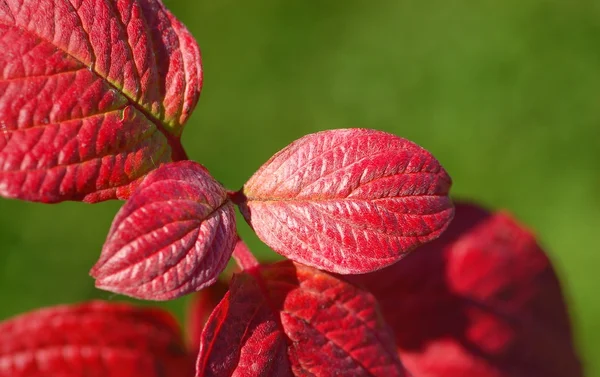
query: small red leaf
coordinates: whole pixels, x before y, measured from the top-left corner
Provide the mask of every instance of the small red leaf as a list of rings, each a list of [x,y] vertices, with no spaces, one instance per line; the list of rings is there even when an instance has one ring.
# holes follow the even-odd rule
[[[43,376],[72,377],[184,377],[193,375],[194,362],[192,357],[186,352],[177,323],[170,314],[158,309],[137,308],[131,305],[99,302],[91,302],[83,304],[59,306],[35,311],[0,323],[0,377],[39,377]]]
[[[256,281],[249,274],[235,275],[230,290],[216,308],[209,318],[203,330],[197,364],[196,377],[233,376],[248,377],[253,376],[270,377],[291,376],[290,367],[286,352],[287,348],[285,337],[279,328],[276,316],[268,306]]]
[[[192,300],[188,306],[186,319],[187,339],[190,349],[193,354],[197,355],[199,350],[201,335],[208,318],[228,291],[230,282],[234,273],[242,272],[237,264],[229,264],[214,284],[194,294]],[[239,249],[243,249],[244,252],[250,253],[248,246],[238,237],[232,255],[233,259],[236,260],[236,253],[239,253]]]
[[[215,308],[228,291],[228,284],[218,279],[214,284],[194,294],[187,311],[186,325],[187,340],[192,354],[197,355],[200,345],[201,334],[208,319]]]
[[[199,50],[193,37],[159,0],[92,0],[75,2],[64,0],[5,0],[0,3],[0,145],[0,196],[45,202],[58,202],[66,200],[81,200],[89,202],[127,197],[138,179],[163,162],[185,157],[179,139],[183,127],[198,99],[202,81]]]
[[[163,165],[149,174],[115,217],[100,258],[91,272],[99,288],[143,299],[160,300],[169,300],[203,288],[215,282],[219,274],[225,267],[232,253],[237,237],[235,227],[235,213],[233,204],[228,200],[226,190],[200,165],[189,160]]]
[[[249,274],[236,275],[229,291],[210,317],[203,333],[197,367],[196,376],[331,376],[335,375],[392,377],[405,375],[397,356],[391,334],[379,314],[377,304],[372,295],[330,275],[312,268],[288,261],[284,261],[253,272],[254,276]]]
[[[243,188],[242,213],[262,240],[280,254],[307,265],[342,274],[371,272],[394,263],[410,250],[437,237],[446,227],[453,215],[452,203],[447,195],[452,180],[432,155],[412,142],[384,132],[364,129],[348,129],[321,132],[303,137],[276,154],[253,175]]]
[[[542,377],[581,376],[582,372],[574,347],[569,318],[557,278],[548,259],[531,234],[505,213],[492,214],[472,205],[461,204],[456,206],[456,216],[446,232],[437,240],[420,248],[396,265],[370,274],[345,277],[352,281],[363,284],[373,292],[379,301],[386,321],[394,328],[400,356],[407,369],[416,377],[452,377],[457,376],[504,377]]]

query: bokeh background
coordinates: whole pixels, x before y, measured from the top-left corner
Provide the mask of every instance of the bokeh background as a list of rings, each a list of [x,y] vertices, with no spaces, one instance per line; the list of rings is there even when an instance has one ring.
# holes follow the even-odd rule
[[[184,133],[184,144],[193,159],[206,165],[216,178],[230,188],[238,188],[273,153],[304,134],[330,128],[365,127],[381,129],[411,139],[433,152],[454,178],[453,195],[470,198],[492,208],[506,208],[536,232],[555,263],[567,294],[579,344],[589,376],[600,376],[600,298],[600,250],[598,243],[600,224],[600,0],[482,0],[477,2],[464,0],[329,1],[317,0],[165,0],[166,5],[187,25],[198,40],[203,53],[205,80],[202,98]],[[0,319],[42,306],[96,298],[119,300],[123,297],[96,290],[88,273],[98,256],[111,221],[121,203],[44,205],[0,199]],[[251,247],[264,258],[276,258],[243,225],[242,232]],[[182,318],[188,297],[164,304]]]

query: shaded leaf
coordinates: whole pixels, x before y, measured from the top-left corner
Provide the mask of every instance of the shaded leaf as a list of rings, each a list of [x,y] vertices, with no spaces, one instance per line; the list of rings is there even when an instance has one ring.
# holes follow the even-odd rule
[[[342,375],[351,376],[404,376],[403,369],[398,359],[391,334],[379,314],[377,304],[372,295],[326,273],[289,261],[283,261],[270,266],[261,266],[260,270],[235,276],[229,291],[210,317],[202,336],[196,376],[325,376]]]
[[[249,275],[243,274],[234,278],[231,288],[209,318],[202,333],[196,371],[196,377],[227,376],[258,376],[262,377],[271,376],[291,376],[290,366],[286,352],[287,347],[284,334],[279,329],[277,317],[268,306],[261,292],[257,282]]]
[[[39,310],[10,319],[0,323],[0,377],[34,377],[49,376],[72,377],[183,377],[193,375],[193,358],[185,350],[176,321],[169,313],[158,309],[137,308],[127,304],[106,303],[97,301],[83,304],[59,306]]]
[[[5,0],[0,3],[0,140],[0,196],[45,202],[58,202],[66,200],[81,200],[89,202],[128,197],[136,180],[163,162],[186,157],[179,140],[183,126],[197,102],[202,80],[199,49],[193,37],[159,0],[89,0],[73,2],[68,0]]]
[[[99,260],[90,273],[96,279],[96,287],[138,298],[156,300],[168,300],[199,290],[215,282],[219,274],[225,268],[237,240],[234,205],[228,200],[226,190],[199,164],[189,161],[182,161],[163,165],[149,174],[115,217]]]
[[[188,344],[192,354],[197,355],[200,345],[201,334],[208,319],[215,308],[224,297],[228,290],[228,284],[219,279],[212,285],[194,294],[190,303],[187,309],[186,329]]]
[[[394,266],[366,275],[346,277],[351,281],[363,284],[373,292],[380,303],[386,320],[394,329],[401,360],[414,377],[463,376],[502,377],[540,377],[581,376],[582,372],[574,347],[569,318],[558,280],[548,259],[531,234],[506,213],[491,214],[475,205],[457,204],[455,220],[440,238],[422,247]]]
[[[246,244],[238,237],[232,254],[232,258],[236,263],[229,264],[220,275],[218,280],[212,285],[194,294],[192,300],[188,306],[186,322],[187,336],[188,343],[192,353],[197,355],[199,350],[201,335],[208,318],[225,295],[229,289],[229,282],[231,281],[233,274],[241,272],[238,262],[235,255],[240,253],[240,249],[244,249],[244,252],[250,252]]]
[[[447,195],[451,184],[450,177],[431,154],[412,142],[384,132],[364,129],[348,129],[321,132],[303,137],[276,154],[251,177],[242,189],[241,209],[244,216],[262,240],[280,254],[307,265],[338,273],[364,273],[380,269],[397,261],[408,251],[437,237],[446,227],[453,215],[452,203]]]

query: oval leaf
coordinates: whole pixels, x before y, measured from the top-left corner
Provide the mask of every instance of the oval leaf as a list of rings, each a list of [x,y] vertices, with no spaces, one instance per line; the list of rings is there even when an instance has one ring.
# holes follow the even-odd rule
[[[364,129],[348,129],[321,132],[303,137],[276,154],[252,176],[242,189],[241,209],[244,216],[262,240],[280,254],[299,262],[321,269],[344,274],[370,272],[395,263],[408,251],[439,236],[452,218],[453,206],[447,195],[451,184],[450,177],[431,154],[414,143],[388,133]]]
[[[233,204],[228,200],[226,190],[200,165],[190,160],[163,165],[149,174],[136,191],[116,215],[99,260],[91,271],[98,288],[138,298],[152,300],[169,300],[203,288],[215,282],[219,274],[225,267],[230,257],[237,239],[235,224],[235,212]]]
[[[69,200],[97,201],[128,196],[136,180],[163,162],[186,157],[178,138],[184,125],[196,103],[201,89],[202,75],[199,49],[193,37],[177,19],[157,0],[87,0],[76,3],[66,0],[5,0],[0,3],[0,140],[0,196],[48,203]]]
[[[97,302],[60,306],[35,311],[0,323],[0,377],[30,377],[49,376],[72,377],[180,377],[193,375],[194,360],[185,350],[176,321],[170,314],[158,309],[137,308],[127,304]]]
[[[397,355],[391,334],[379,314],[377,304],[372,295],[330,275],[313,268],[287,261],[268,266],[264,266],[250,274],[236,275],[229,291],[210,317],[203,332],[197,366],[196,376],[330,376],[334,375],[395,377],[405,375]]]
[[[455,377],[462,376],[499,377],[541,377],[582,376],[582,371],[575,351],[569,318],[558,280],[548,259],[531,234],[505,213],[491,214],[473,205],[459,204],[456,208],[456,217],[446,232],[437,240],[424,246],[394,266],[369,274],[345,278],[368,287],[380,302],[385,319],[394,329],[400,357],[414,377]]]

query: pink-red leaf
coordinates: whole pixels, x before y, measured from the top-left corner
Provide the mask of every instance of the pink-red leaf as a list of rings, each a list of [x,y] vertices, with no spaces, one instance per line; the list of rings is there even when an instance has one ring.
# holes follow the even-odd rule
[[[44,376],[65,377],[186,377],[193,375],[194,357],[186,352],[177,323],[169,313],[156,309],[139,308],[126,304],[91,302],[83,304],[60,306],[38,310],[0,323],[0,377],[40,377]]]
[[[96,287],[138,298],[156,300],[168,300],[199,290],[215,282],[220,272],[225,268],[237,240],[234,205],[228,200],[226,190],[199,164],[189,161],[182,161],[163,165],[149,174],[115,217],[100,258],[90,273],[96,280]]]
[[[379,314],[377,304],[371,294],[321,271],[288,261],[256,269],[250,274],[236,275],[229,291],[210,317],[202,336],[196,376],[319,376],[379,376],[386,377],[405,376],[404,371],[396,353],[391,333]]]
[[[303,137],[276,154],[251,177],[242,189],[241,210],[245,217],[262,240],[280,254],[299,262],[321,269],[344,274],[369,272],[380,269],[397,261],[408,251],[439,236],[452,218],[453,208],[448,195],[451,179],[435,158],[428,152],[410,141],[379,131],[363,129],[348,129],[321,132]]]
[[[196,103],[201,89],[202,75],[199,49],[193,37],[159,0],[79,0],[2,0],[0,4],[0,134],[0,196],[46,202],[69,200],[99,201],[114,198],[126,198],[137,180],[162,162],[185,157],[179,139],[182,129]]]
[[[456,216],[446,232],[437,240],[420,248],[396,265],[367,275],[346,277],[354,282],[363,284],[373,292],[379,301],[386,320],[394,329],[401,360],[414,377],[456,377],[461,376],[498,377],[577,377],[583,374],[574,347],[569,318],[557,278],[548,259],[531,234],[506,213],[491,214],[473,205],[459,204],[456,208]]]

